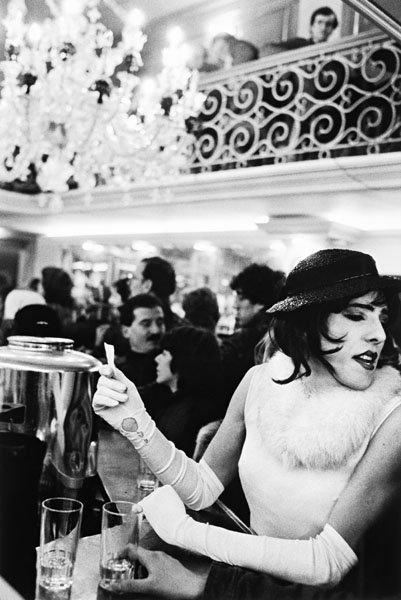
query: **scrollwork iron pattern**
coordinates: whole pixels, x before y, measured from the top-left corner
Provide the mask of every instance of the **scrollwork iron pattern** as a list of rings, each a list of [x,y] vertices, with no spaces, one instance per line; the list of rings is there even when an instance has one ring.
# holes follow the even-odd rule
[[[230,77],[208,85],[202,89],[206,96],[203,108],[197,122],[191,172],[199,172],[293,161],[401,150],[401,48],[390,40],[384,38],[340,51],[315,54],[301,60],[283,63]],[[276,60],[285,61],[285,54],[279,54]]]

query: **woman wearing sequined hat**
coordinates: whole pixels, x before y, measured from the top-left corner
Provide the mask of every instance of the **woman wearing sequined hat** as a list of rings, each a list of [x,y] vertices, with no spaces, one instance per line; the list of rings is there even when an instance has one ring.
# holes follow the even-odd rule
[[[153,426],[134,387],[118,373],[112,379],[105,370],[94,398],[94,409],[128,438],[165,485],[143,501],[144,512],[157,533],[168,542],[208,556],[215,560],[267,573],[286,581],[314,585],[337,585],[350,572],[347,580],[351,581],[358,564],[358,544],[372,523],[378,522],[385,511],[398,497],[401,487],[401,380],[398,369],[399,354],[390,334],[390,327],[399,303],[397,292],[401,290],[401,278],[380,276],[372,256],[352,250],[329,249],[317,252],[301,262],[290,272],[280,301],[268,310],[274,317],[267,344],[266,362],[251,369],[237,388],[222,424],[200,463],[196,464],[174,448]],[[200,509],[213,503],[238,469],[250,510],[252,527],[257,535],[242,534],[196,522],[186,514],[183,502],[191,508]]]

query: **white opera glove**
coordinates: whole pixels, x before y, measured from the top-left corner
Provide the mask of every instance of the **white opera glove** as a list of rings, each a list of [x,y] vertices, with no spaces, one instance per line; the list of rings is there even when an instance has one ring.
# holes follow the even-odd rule
[[[188,519],[193,520],[186,513],[184,504],[178,495],[170,485],[166,485],[157,489],[147,496],[139,503],[142,507],[147,519],[158,536],[168,543],[177,545],[180,530]]]
[[[171,487],[166,486],[155,491],[141,502],[146,517],[159,536],[167,542],[210,557],[214,560],[266,573],[292,582],[313,585],[336,585],[357,562],[357,557],[350,546],[330,525],[326,524],[322,532],[313,538],[306,540],[283,539],[239,533],[195,521],[187,515],[181,501]]]
[[[101,376],[98,381],[97,388],[93,398],[92,406],[95,412],[114,428],[120,431],[124,419],[129,418],[135,419],[136,423],[136,429],[142,429],[151,423],[151,417],[146,412],[145,407],[136,387],[119,369],[104,365],[99,368],[99,372]]]
[[[113,427],[118,430],[128,439],[161,483],[172,485],[187,506],[199,510],[214,503],[225,488],[216,475],[203,459],[198,463],[187,457],[183,451],[177,450],[172,442],[168,440],[156,427],[154,422],[146,410],[135,385],[114,367],[103,366],[98,370],[101,374],[93,400],[94,411]]]

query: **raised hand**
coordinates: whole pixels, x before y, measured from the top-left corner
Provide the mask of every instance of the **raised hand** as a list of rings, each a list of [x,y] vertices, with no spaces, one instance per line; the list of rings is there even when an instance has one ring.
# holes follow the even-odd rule
[[[106,365],[99,367],[99,372],[101,376],[98,381],[97,388],[92,403],[94,411],[113,427],[116,429],[120,428],[122,420],[128,417],[134,417],[144,410],[144,405],[136,387],[121,371],[116,368],[112,369]]]

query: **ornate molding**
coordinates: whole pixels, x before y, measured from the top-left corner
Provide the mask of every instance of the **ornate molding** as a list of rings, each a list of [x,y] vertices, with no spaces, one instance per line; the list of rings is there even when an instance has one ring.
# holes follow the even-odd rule
[[[367,200],[373,193],[399,196],[401,185],[401,152],[376,155],[355,156],[315,161],[292,162],[258,167],[184,175],[162,185],[148,184],[134,184],[124,192],[115,189],[99,188],[92,193],[90,202],[85,198],[85,194],[78,190],[63,194],[63,214],[70,213],[94,214],[94,211],[122,212],[137,207],[148,207],[150,212],[154,208],[178,204],[189,205],[193,203],[246,200],[275,198],[279,202],[288,202],[290,197],[308,198],[312,196],[322,197],[344,192],[349,193],[364,194]],[[0,210],[1,214],[28,215],[40,217],[52,214],[47,207],[41,209],[33,198],[0,189]]]

